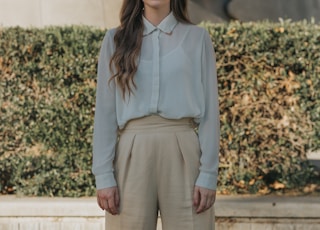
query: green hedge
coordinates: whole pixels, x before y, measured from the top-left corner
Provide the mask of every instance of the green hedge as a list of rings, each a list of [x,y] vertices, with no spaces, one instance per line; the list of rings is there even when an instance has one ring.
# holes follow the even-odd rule
[[[305,186],[317,182],[319,175],[306,163],[306,152],[320,148],[320,58],[320,26],[306,22],[294,23],[285,22],[274,24],[265,22],[254,24],[233,23],[226,25],[204,25],[211,34],[217,55],[221,117],[221,161],[219,181],[219,188],[221,193],[267,193],[278,190],[284,192],[295,189],[302,190]],[[105,31],[86,27],[65,27],[40,29],[0,28],[0,91],[1,95],[0,138],[0,193],[45,196],[86,196],[95,195],[94,179],[91,173],[92,131],[94,108],[97,57],[101,41]]]

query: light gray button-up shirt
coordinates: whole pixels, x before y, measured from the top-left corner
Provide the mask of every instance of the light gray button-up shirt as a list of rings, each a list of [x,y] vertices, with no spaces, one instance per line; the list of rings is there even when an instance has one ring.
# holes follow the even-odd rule
[[[143,39],[140,57],[138,63],[138,69],[134,79],[137,87],[133,94],[123,99],[121,90],[113,80],[108,87],[108,80],[112,75],[109,68],[109,61],[115,49],[114,40],[115,29],[108,30],[103,40],[99,58],[95,116],[94,121],[93,150],[93,163],[92,170],[95,176],[97,189],[116,186],[113,170],[113,163],[117,138],[117,129],[122,127],[131,119],[157,114],[165,118],[176,119],[187,117],[192,117],[199,124],[198,133],[201,152],[200,165],[200,172],[195,185],[211,189],[216,189],[217,183],[220,127],[219,122],[219,116],[218,93],[215,57],[211,39],[206,30],[194,25],[179,23],[171,12],[158,26],[152,25],[147,19],[143,18],[144,26]]]

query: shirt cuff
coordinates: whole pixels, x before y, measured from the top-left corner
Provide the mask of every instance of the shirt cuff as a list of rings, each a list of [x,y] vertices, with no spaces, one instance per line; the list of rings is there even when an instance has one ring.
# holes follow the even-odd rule
[[[196,186],[197,186],[213,190],[216,190],[217,188],[217,175],[212,174],[203,172],[200,172],[199,176],[198,177],[196,182]]]
[[[104,174],[95,176],[96,183],[96,187],[98,190],[101,189],[113,187],[117,186],[116,179],[115,181],[114,174],[112,173],[107,173],[109,174]]]

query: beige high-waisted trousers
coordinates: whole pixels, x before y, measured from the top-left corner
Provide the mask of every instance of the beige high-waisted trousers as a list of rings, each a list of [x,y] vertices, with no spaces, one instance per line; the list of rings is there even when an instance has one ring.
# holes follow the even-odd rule
[[[150,116],[129,121],[125,128],[121,132],[120,137],[115,158],[115,176],[117,181],[120,194],[120,215],[112,216],[106,212],[106,230],[156,230],[158,212],[160,212],[163,230],[214,230],[214,214],[212,208],[200,214],[196,214],[193,205],[193,193],[195,182],[199,172],[199,166],[200,150],[198,137],[193,128],[191,119],[187,118],[176,120],[171,120],[165,119],[159,116]]]

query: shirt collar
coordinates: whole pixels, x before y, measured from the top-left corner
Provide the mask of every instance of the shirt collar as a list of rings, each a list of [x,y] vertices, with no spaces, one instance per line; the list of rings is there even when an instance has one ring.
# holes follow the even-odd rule
[[[165,18],[164,18],[158,26],[155,26],[152,24],[143,16],[144,29],[143,36],[145,36],[153,32],[154,30],[159,29],[163,32],[167,34],[168,34],[172,33],[173,29],[174,29],[178,22],[176,18],[174,16],[172,12],[170,12],[170,14]]]

